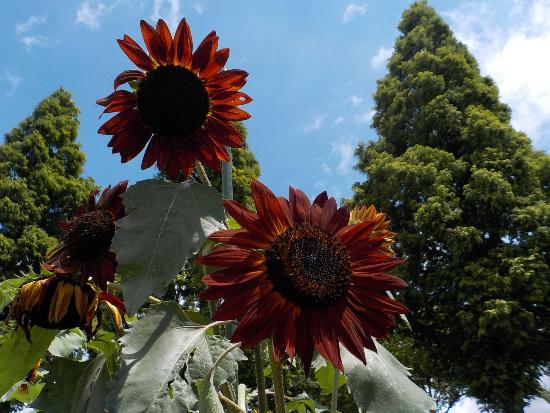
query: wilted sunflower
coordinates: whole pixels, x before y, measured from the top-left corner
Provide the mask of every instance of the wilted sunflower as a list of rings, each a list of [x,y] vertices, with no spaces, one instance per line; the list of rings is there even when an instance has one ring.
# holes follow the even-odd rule
[[[139,154],[148,143],[141,167],[145,169],[157,162],[158,168],[172,179],[176,179],[180,171],[185,175],[189,175],[197,159],[216,170],[220,169],[220,160],[228,161],[229,157],[224,146],[241,147],[244,139],[230,122],[248,119],[250,115],[237,106],[251,102],[250,96],[238,90],[246,83],[247,72],[240,70],[222,70],[229,57],[229,48],[217,50],[219,38],[214,30],[206,36],[194,53],[191,31],[185,19],[181,20],[173,38],[164,20],[160,19],[155,28],[142,20],[140,24],[148,54],[127,34],[117,42],[129,59],[142,70],[128,70],[119,74],[114,81],[115,93],[96,102],[105,107],[104,112],[120,112],[100,127],[99,134],[113,135],[109,145],[114,153],[120,153],[122,162],[127,162]],[[131,81],[137,91],[116,90],[120,85]]]
[[[79,280],[75,280],[69,276],[62,276],[58,275],[33,281],[23,285],[11,305],[10,310],[10,316],[16,319],[17,323],[25,333],[27,340],[31,341],[31,329],[33,325],[51,329],[67,329],[79,327],[85,332],[89,339],[92,335],[92,323],[95,314],[99,316],[98,307],[99,301],[105,301],[114,314],[115,323],[120,327],[121,316],[119,312],[125,313],[124,303],[116,297],[102,291],[97,291],[93,284],[89,283],[81,284]]]
[[[231,339],[246,347],[255,345],[262,340],[271,336],[276,357],[282,358],[286,352],[291,357],[299,355],[307,374],[315,348],[338,369],[343,370],[339,348],[339,342],[365,363],[364,347],[377,351],[371,337],[382,338],[395,323],[394,314],[409,312],[405,306],[387,296],[385,291],[405,287],[405,281],[386,273],[404,260],[380,252],[381,247],[386,241],[384,233],[374,233],[377,223],[371,220],[349,225],[350,213],[346,207],[337,208],[336,201],[323,192],[312,203],[304,193],[291,187],[288,200],[283,197],[278,198],[263,184],[253,181],[252,192],[257,214],[233,201],[223,201],[228,213],[241,225],[243,229],[218,231],[209,237],[212,241],[223,243],[209,254],[198,259],[200,263],[222,269],[202,278],[208,288],[200,294],[202,299],[214,300],[222,298],[223,302],[214,316],[215,320],[241,319]]]
[[[90,276],[102,290],[106,290],[108,282],[113,282],[117,264],[115,253],[110,249],[116,228],[116,221],[125,216],[125,211],[121,195],[126,191],[128,181],[122,181],[113,187],[109,186],[102,193],[97,203],[96,198],[99,191],[94,189],[86,202],[79,206],[74,217],[70,220],[58,223],[65,232],[65,234],[58,245],[49,253],[43,267],[58,274],[81,273],[81,281],[84,285]]]

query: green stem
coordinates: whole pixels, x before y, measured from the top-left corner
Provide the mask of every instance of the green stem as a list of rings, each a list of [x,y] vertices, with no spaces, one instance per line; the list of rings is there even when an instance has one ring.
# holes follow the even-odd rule
[[[330,408],[330,413],[336,413],[337,411],[337,406],[339,387],[339,374],[340,374],[339,370],[333,367],[334,371],[334,375],[332,388],[332,392]]]
[[[222,193],[225,199],[233,200],[233,194],[232,171],[232,152],[230,147],[226,147],[226,151],[228,152],[230,159],[226,162],[222,162]]]
[[[268,341],[268,347],[270,363],[275,395],[276,413],[286,413],[284,394],[284,389],[283,374],[281,364],[279,361],[276,361],[273,348],[273,344],[271,340]]]
[[[267,413],[267,399],[265,383],[265,378],[263,370],[264,369],[263,350],[263,346],[261,341],[259,344],[254,347],[254,356],[255,370],[257,385],[258,395],[259,413]]]
[[[207,186],[212,186],[210,181],[203,166],[200,161],[197,160],[195,163],[195,167],[200,177],[202,183]]]

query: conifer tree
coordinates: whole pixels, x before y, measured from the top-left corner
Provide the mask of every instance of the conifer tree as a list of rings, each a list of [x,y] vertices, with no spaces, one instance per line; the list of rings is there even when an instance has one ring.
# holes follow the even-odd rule
[[[358,169],[366,174],[365,182],[355,184],[354,201],[359,204],[373,203],[391,217],[393,230],[400,234],[397,249],[407,260],[401,275],[411,283],[400,297],[411,310],[412,345],[423,358],[422,373],[452,386],[459,395],[462,388],[487,408],[497,412],[511,413],[522,412],[524,407],[540,390],[538,380],[544,366],[550,362],[550,197],[550,156],[533,149],[528,137],[510,126],[511,109],[499,101],[498,88],[490,78],[481,76],[476,60],[454,36],[449,27],[425,1],[411,5],[403,14],[393,54],[388,63],[389,73],[379,81],[374,97],[376,113],[372,121],[379,134],[379,140],[357,147]]]
[[[84,179],[80,176],[83,170],[85,156],[76,140],[78,133],[78,110],[71,98],[70,93],[61,87],[37,105],[33,113],[5,136],[5,142],[0,147],[0,278],[9,277],[31,266],[36,270],[41,259],[60,233],[57,222],[68,218],[83,199],[88,196],[94,184],[91,178]]]

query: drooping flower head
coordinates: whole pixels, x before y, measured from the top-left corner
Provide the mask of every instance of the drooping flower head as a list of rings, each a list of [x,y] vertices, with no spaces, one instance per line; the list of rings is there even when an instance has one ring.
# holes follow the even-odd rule
[[[90,276],[96,284],[103,290],[107,290],[107,282],[113,282],[117,265],[115,252],[111,251],[111,244],[116,228],[116,221],[125,216],[125,211],[121,195],[126,191],[128,181],[123,181],[112,187],[107,187],[96,202],[97,190],[92,191],[87,201],[79,206],[74,217],[70,220],[58,223],[65,233],[58,245],[49,253],[43,266],[47,270],[58,274],[81,273],[81,281],[84,285]]]
[[[267,337],[272,337],[276,357],[281,358],[286,354],[299,356],[307,374],[315,348],[338,369],[343,370],[339,347],[339,342],[365,363],[364,347],[377,351],[371,337],[384,338],[395,323],[394,315],[409,312],[405,306],[387,296],[385,291],[405,287],[405,281],[386,273],[404,260],[380,251],[388,236],[376,221],[371,219],[349,225],[350,213],[346,207],[337,208],[336,201],[323,192],[312,203],[302,191],[290,187],[289,198],[277,197],[261,183],[253,181],[252,194],[257,213],[253,212],[233,201],[224,201],[227,211],[243,228],[235,230],[224,230],[213,233],[209,238],[220,243],[209,255],[199,257],[198,262],[222,269],[202,278],[208,287],[201,294],[201,299],[224,299],[214,316],[215,320],[241,319],[231,339],[246,347],[253,346]]]
[[[119,74],[114,81],[115,93],[96,102],[105,107],[104,112],[119,112],[115,116],[101,126],[98,133],[113,136],[109,143],[113,153],[120,153],[122,162],[127,162],[137,155],[147,146],[141,166],[143,170],[157,163],[158,168],[172,179],[176,179],[180,171],[188,177],[197,159],[216,170],[220,170],[220,161],[230,159],[224,146],[241,147],[244,139],[230,122],[248,119],[251,115],[237,107],[253,100],[239,89],[246,83],[247,72],[235,69],[223,70],[229,56],[229,48],[217,50],[219,38],[214,31],[207,35],[194,52],[191,31],[185,19],[181,21],[173,37],[165,22],[160,18],[155,28],[141,20],[141,30],[148,54],[127,34],[117,42],[127,56],[140,70],[128,70]],[[131,81],[136,91],[117,90],[118,86]]]
[[[89,339],[92,335],[92,323],[98,309],[99,301],[106,301],[112,311],[116,311],[115,321],[121,319],[119,311],[125,312],[124,304],[118,298],[103,291],[97,291],[93,284],[89,283],[83,284],[68,275],[61,276],[57,275],[27,283],[22,286],[19,293],[11,304],[9,316],[15,318],[18,324],[23,330],[28,340],[31,341],[31,329],[33,325],[51,329],[60,329],[81,328],[86,334]]]

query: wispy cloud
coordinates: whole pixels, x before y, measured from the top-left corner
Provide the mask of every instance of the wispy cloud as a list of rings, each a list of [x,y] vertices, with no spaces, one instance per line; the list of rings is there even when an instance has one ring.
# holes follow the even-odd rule
[[[367,110],[369,111],[362,112],[355,115],[354,118],[355,122],[360,125],[366,124],[370,124],[375,113],[375,111],[373,110]]]
[[[194,2],[193,7],[197,13],[197,14],[202,15],[204,11],[204,5],[201,3],[195,3]]]
[[[367,10],[367,8],[366,4],[362,4],[360,5],[352,3],[350,3],[346,8],[344,12],[343,18],[343,22],[346,23],[350,21],[356,17],[356,16],[360,16],[365,14]]]
[[[512,124],[518,129],[527,133],[537,145],[550,149],[550,83],[547,78],[550,71],[550,55],[541,51],[547,50],[550,43],[550,0],[537,0],[530,2],[511,0],[505,0],[498,10],[486,3],[467,3],[445,14],[456,34],[467,45],[478,61],[483,73],[492,77],[498,85],[502,99],[512,107]]]
[[[76,13],[75,24],[83,24],[89,27],[90,29],[95,30],[99,29],[101,23],[100,19],[106,16],[122,3],[127,0],[117,0],[107,5],[103,2],[93,1],[85,1],[79,5]]]
[[[13,96],[13,95],[15,91],[18,87],[23,79],[23,78],[13,73],[8,69],[6,69],[2,78],[2,80],[3,80],[8,83],[9,87],[9,88],[6,92],[6,96]]]
[[[181,4],[180,0],[154,0],[153,8],[153,12],[150,19],[156,20],[160,18],[164,19],[174,32],[182,16],[181,8]]]
[[[338,125],[344,122],[344,117],[340,116],[333,120],[332,124],[334,125]]]
[[[332,153],[338,157],[338,163],[336,168],[338,172],[344,173],[349,172],[352,167],[354,152],[354,145],[349,142],[342,142],[338,143],[332,143]]]
[[[371,66],[376,69],[379,68],[383,67],[390,56],[392,55],[393,49],[390,48],[380,47],[377,53],[371,60]]]
[[[320,129],[323,125],[327,117],[327,114],[318,114],[320,115],[315,115],[312,119],[304,128],[305,132],[309,132]]]
[[[23,22],[16,23],[15,28],[16,34],[21,35],[28,32],[35,26],[47,22],[47,15],[33,15]]]
[[[358,106],[364,102],[364,98],[361,97],[354,94],[348,98],[349,102],[354,106]]]
[[[25,21],[16,23],[15,27],[15,31],[18,38],[28,49],[32,48],[33,46],[37,46],[46,45],[48,42],[48,37],[41,34],[30,33],[35,27],[43,24],[47,22],[47,15],[32,15]]]

